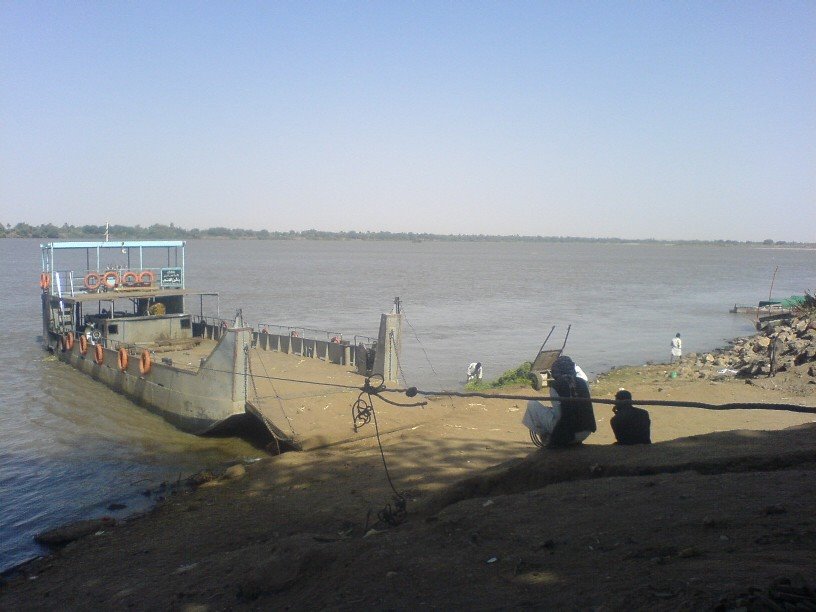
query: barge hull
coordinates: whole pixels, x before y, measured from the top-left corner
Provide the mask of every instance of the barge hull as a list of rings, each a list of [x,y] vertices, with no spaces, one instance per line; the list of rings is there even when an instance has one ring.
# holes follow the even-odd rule
[[[77,343],[70,349],[62,349],[58,339],[52,339],[47,348],[61,360],[110,388],[152,411],[183,431],[201,435],[223,426],[227,420],[246,413],[246,383],[247,377],[245,351],[249,346],[252,330],[248,328],[226,329],[212,353],[202,361],[200,367],[194,371],[159,362],[152,364],[149,372],[143,375],[140,371],[138,355],[131,355],[124,371],[119,368],[117,351],[103,348],[103,362],[97,365],[91,349],[83,356]]]

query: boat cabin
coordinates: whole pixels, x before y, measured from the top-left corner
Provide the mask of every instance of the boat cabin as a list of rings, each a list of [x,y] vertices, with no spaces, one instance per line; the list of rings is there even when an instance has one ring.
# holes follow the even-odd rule
[[[203,323],[204,296],[218,296],[213,293],[189,292],[185,286],[185,241],[109,241],[105,242],[70,242],[41,244],[42,270],[40,278],[43,312],[43,342],[52,349],[65,334],[84,335],[92,342],[99,342],[108,347],[147,345],[159,342],[189,339],[200,334]],[[199,297],[200,313],[196,318],[186,310],[185,299],[193,296]]]

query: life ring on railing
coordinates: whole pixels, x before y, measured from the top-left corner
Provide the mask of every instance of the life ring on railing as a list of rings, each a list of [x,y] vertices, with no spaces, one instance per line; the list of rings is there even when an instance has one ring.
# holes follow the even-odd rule
[[[88,339],[86,335],[83,334],[79,336],[79,349],[82,356],[86,355],[88,351]]]
[[[98,365],[102,365],[104,361],[104,347],[100,344],[96,344],[94,348],[94,360]]]
[[[137,273],[129,270],[123,273],[121,277],[121,281],[123,286],[128,287],[134,287],[138,285],[140,281],[140,277]]]
[[[140,356],[139,369],[141,375],[145,375],[149,373],[151,369],[152,365],[152,360],[149,351],[145,349],[142,352]]]
[[[46,290],[49,288],[50,284],[50,276],[48,273],[44,272],[40,274],[40,285],[41,289]]]
[[[106,290],[111,290],[116,288],[120,283],[120,277],[118,272],[114,270],[109,270],[103,274],[102,279],[102,284]]]
[[[122,372],[126,371],[128,365],[129,357],[127,349],[123,348],[119,348],[117,355],[117,363],[119,368]]]
[[[335,336],[331,338],[330,342],[333,343],[337,344],[341,343],[341,339],[339,336]]]
[[[290,334],[290,337],[295,338],[299,338],[300,336],[300,335],[296,330],[292,330]]]
[[[73,348],[75,340],[73,332],[69,331],[64,334],[65,347],[69,352]]]
[[[148,287],[152,285],[155,279],[155,276],[153,272],[149,270],[145,270],[140,273],[139,277],[139,281],[142,286]]]
[[[84,278],[84,284],[85,288],[89,291],[95,291],[100,288],[101,282],[101,278],[99,274],[95,272],[89,272]]]

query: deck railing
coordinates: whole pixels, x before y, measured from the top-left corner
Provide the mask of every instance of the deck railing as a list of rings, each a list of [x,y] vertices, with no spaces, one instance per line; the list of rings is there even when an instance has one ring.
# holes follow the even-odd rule
[[[107,292],[102,279],[107,272],[116,272],[118,279],[115,290],[126,290],[130,287],[124,282],[126,273],[130,272],[135,275],[135,279],[131,276],[128,284],[132,283],[132,288],[144,287],[142,273],[149,272],[152,276],[152,280],[149,286],[155,288],[161,288],[161,275],[163,268],[156,268],[147,267],[143,268],[114,268],[99,271],[95,270],[78,271],[72,270],[58,270],[50,272],[50,281],[49,290],[51,294],[63,297],[71,297],[91,293],[98,293],[103,294]],[[94,289],[86,284],[86,277],[90,274],[96,274],[100,281],[98,288]],[[184,284],[182,274],[180,285]],[[176,283],[173,288],[180,288]]]

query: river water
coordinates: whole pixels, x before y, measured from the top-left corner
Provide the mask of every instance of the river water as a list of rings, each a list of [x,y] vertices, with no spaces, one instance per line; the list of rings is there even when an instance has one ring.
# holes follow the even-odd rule
[[[405,383],[427,389],[460,388],[468,362],[482,361],[486,379],[533,358],[553,324],[558,326],[547,347],[559,348],[571,323],[566,351],[592,376],[614,366],[668,360],[670,339],[680,331],[686,352],[711,350],[753,330],[750,319],[727,312],[735,303],[748,304],[767,298],[775,268],[774,297],[785,297],[816,288],[816,250],[645,244],[279,241],[188,241],[188,288],[220,293],[219,309],[225,317],[241,307],[248,324],[261,322],[375,336],[381,312],[389,311],[394,297],[400,296],[406,318],[401,363]],[[183,433],[41,351],[38,339],[41,329],[38,280],[40,240],[0,240],[0,308],[5,326],[0,359],[0,571],[42,552],[31,541],[36,532],[71,520],[106,514],[118,516],[145,508],[153,501],[142,492],[202,469],[258,456],[258,451],[241,440],[200,438]],[[108,511],[111,503],[126,504],[125,510]]]

